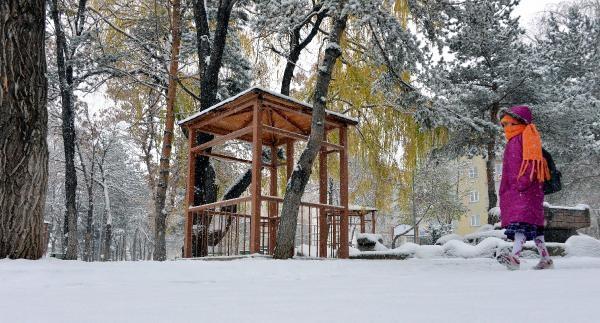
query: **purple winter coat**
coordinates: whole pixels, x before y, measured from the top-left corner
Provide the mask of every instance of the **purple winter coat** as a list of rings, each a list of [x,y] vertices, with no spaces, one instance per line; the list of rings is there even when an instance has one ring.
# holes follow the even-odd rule
[[[535,180],[530,180],[530,175],[533,167],[530,164],[524,175],[518,178],[518,174],[523,160],[522,143],[522,135],[518,135],[510,139],[505,148],[503,162],[502,173],[502,177],[499,190],[501,225],[505,227],[512,223],[522,222],[539,226],[544,226],[544,216],[543,205],[544,199],[543,188],[543,184]],[[531,111],[525,106],[518,106],[510,109],[507,113],[528,123],[532,121]]]

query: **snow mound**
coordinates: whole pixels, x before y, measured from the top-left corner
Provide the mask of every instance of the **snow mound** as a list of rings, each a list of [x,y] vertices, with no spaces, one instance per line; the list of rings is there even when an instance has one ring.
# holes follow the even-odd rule
[[[457,240],[462,241],[463,239],[463,237],[457,234],[449,234],[441,237],[437,240],[435,244],[438,245],[442,245],[452,240]]]
[[[580,234],[572,236],[565,242],[566,249],[566,253],[570,256],[600,257],[600,240],[595,239],[589,236]]]
[[[422,246],[417,244],[409,242],[407,242],[396,248],[391,251],[398,253],[403,253],[408,254],[412,256],[415,254],[417,249]]]
[[[365,239],[374,242],[378,242],[382,243],[383,242],[383,238],[381,234],[365,233],[359,233],[356,235],[356,239],[358,240]]]
[[[383,244],[383,238],[381,234],[363,233],[359,233],[356,237],[356,245],[360,251],[386,251],[390,250]]]
[[[505,230],[494,230],[494,225],[486,225],[476,232],[469,234],[465,235],[463,239],[465,241],[469,241],[478,242],[490,237],[501,239],[506,239],[505,233],[504,235]]]
[[[415,256],[417,258],[429,259],[432,258],[440,258],[444,256],[444,250],[442,246],[432,245],[421,245],[416,249]]]
[[[494,237],[488,237],[476,245],[467,244],[461,241],[453,240],[448,242],[442,246],[443,250],[443,254],[447,257],[462,258],[477,258],[482,257],[486,258],[495,256],[497,251],[506,247],[510,247],[511,244],[504,241],[504,240]]]

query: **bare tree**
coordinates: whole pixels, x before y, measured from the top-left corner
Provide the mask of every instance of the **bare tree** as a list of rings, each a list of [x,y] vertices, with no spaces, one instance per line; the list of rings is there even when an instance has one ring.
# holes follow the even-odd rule
[[[177,76],[179,61],[179,52],[181,44],[181,4],[180,0],[174,0],[172,10],[172,39],[170,60],[169,77],[167,92],[166,117],[165,126],[160,157],[158,177],[158,184],[156,188],[156,196],[154,200],[155,215],[155,241],[154,260],[158,260],[162,261],[166,260],[166,244],[165,237],[167,213],[165,209],[165,205],[169,179],[170,170],[171,148],[173,141],[173,134],[175,117],[174,110],[177,87]]]
[[[67,251],[64,259],[77,259],[78,240],[77,237],[77,217],[76,202],[77,176],[75,166],[75,134],[74,89],[74,68],[72,64],[72,60],[75,54],[77,48],[76,44],[68,44],[63,27],[62,16],[63,9],[59,7],[58,0],[52,0],[52,19],[54,23],[56,43],[56,55],[62,111],[62,129],[65,158],[65,191],[66,197],[65,201],[66,205],[65,224],[68,229]],[[74,35],[78,37],[82,36],[85,19],[86,0],[81,0],[79,3],[74,21],[73,20]]]
[[[45,0],[7,0],[0,2],[0,105],[2,113],[0,115],[0,172],[0,257],[36,259],[41,257],[44,251],[43,240],[43,214],[47,183],[48,152],[46,139],[47,133],[47,91],[45,49],[44,43],[45,33]]]
[[[324,121],[326,101],[328,94],[328,89],[335,63],[341,54],[340,39],[345,29],[348,16],[342,12],[344,1],[341,1],[333,18],[334,20],[328,43],[325,49],[325,54],[320,65],[314,92],[312,99],[313,105],[311,131],[306,147],[302,153],[287,185],[281,213],[281,218],[277,234],[277,242],[273,258],[284,259],[293,257],[293,251],[297,221],[297,217],[301,198],[312,171],[312,165],[324,138]]]

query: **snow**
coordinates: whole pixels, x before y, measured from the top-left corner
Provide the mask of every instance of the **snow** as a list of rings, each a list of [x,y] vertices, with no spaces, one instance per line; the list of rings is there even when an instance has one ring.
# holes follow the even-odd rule
[[[370,241],[375,242],[383,241],[383,238],[381,234],[365,233],[357,233],[356,238],[357,239],[366,239]]]
[[[589,236],[580,234],[576,236],[571,236],[565,243],[566,253],[571,256],[589,256],[600,257],[600,241]]]
[[[361,205],[350,204],[349,203],[348,208],[350,211],[363,211],[368,212],[372,211],[376,211],[379,209],[375,208]]]
[[[449,241],[454,240],[458,240],[462,241],[463,239],[463,237],[457,234],[449,234],[441,237],[437,240],[435,244],[438,245],[442,245]]]
[[[375,244],[373,248],[374,251],[387,251],[389,250],[386,246],[382,244],[383,238],[381,234],[363,233],[358,233],[353,241],[356,246],[358,244],[357,240],[365,239]]]
[[[544,202],[543,205],[548,208],[562,209],[571,210],[578,210],[582,211],[589,210],[590,208],[590,206],[586,204],[578,204],[575,206],[570,206],[552,205],[548,202]]]
[[[341,52],[342,50],[339,44],[334,42],[330,42],[330,44],[329,42],[324,50],[331,49]]]
[[[359,258],[362,256],[401,256],[405,258],[437,259],[442,258],[493,258],[502,250],[512,248],[513,243],[504,240],[504,234],[503,237],[487,236],[489,237],[479,236],[473,241],[481,241],[476,244],[466,243],[450,235],[442,237],[438,242],[443,238],[447,241],[442,244],[430,245],[419,245],[412,243],[406,243],[395,249],[389,249],[384,246],[377,246],[374,251],[356,251],[350,254],[353,257]],[[577,235],[569,238],[564,244],[548,242],[547,247],[559,247],[564,250],[566,255],[570,257],[574,256],[587,257],[600,257],[600,240],[584,235]],[[537,252],[529,252],[536,249],[535,244],[531,241],[527,241],[524,246],[527,250],[521,255],[525,258],[538,258]],[[502,230],[483,231],[481,234],[495,232],[505,232]]]
[[[501,239],[506,239],[506,235],[504,234],[505,230],[504,229],[496,230],[495,230],[493,225],[485,225],[485,226],[476,232],[469,234],[465,235],[463,239],[466,241],[479,241],[486,238],[491,237],[493,237]]]
[[[45,259],[38,261],[14,260],[0,260],[0,322],[238,322],[497,322],[514,321],[535,322],[597,322],[597,301],[600,297],[600,258],[569,257],[555,259],[556,270],[541,271],[528,270],[535,265],[536,260],[524,259],[521,271],[510,272],[491,259],[411,259],[402,261],[366,260],[301,260],[277,261],[266,259],[245,259],[230,261],[191,261],[91,263]]]

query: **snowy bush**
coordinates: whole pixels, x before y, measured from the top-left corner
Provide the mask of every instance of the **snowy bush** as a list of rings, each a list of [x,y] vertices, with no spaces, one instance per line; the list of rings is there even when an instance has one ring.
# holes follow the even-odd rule
[[[600,240],[598,240],[586,235],[577,235],[569,238],[565,243],[566,249],[566,253],[570,256],[579,256],[596,257],[600,257]]]

